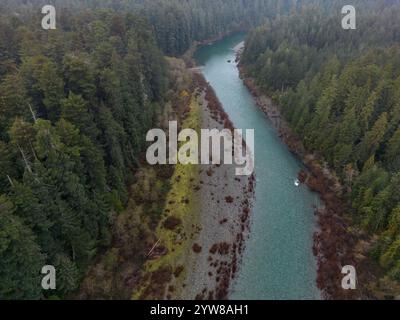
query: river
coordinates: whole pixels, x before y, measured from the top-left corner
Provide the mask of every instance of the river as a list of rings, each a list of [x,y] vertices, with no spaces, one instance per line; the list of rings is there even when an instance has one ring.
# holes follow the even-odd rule
[[[316,286],[316,260],[312,253],[313,235],[316,228],[316,219],[313,212],[313,206],[318,203],[318,197],[305,186],[296,187],[294,183],[298,173],[302,168],[302,164],[288,149],[279,138],[271,122],[257,106],[248,90],[240,79],[233,48],[245,38],[244,34],[236,34],[210,45],[201,47],[196,53],[195,57],[206,79],[210,83],[237,129],[255,129],[255,170],[257,181],[254,205],[252,216],[250,237],[247,241],[242,263],[236,278],[232,284],[230,299],[320,299],[320,293]]]

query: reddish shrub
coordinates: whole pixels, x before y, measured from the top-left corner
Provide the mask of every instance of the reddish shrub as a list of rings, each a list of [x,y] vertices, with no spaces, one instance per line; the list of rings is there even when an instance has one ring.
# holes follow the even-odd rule
[[[173,230],[179,225],[183,222],[182,221],[180,218],[172,216],[170,216],[165,220],[163,224],[164,228],[168,229],[169,230]]]
[[[202,250],[202,248],[199,244],[195,243],[192,248],[195,253],[200,253]]]
[[[174,275],[177,279],[178,278],[180,274],[181,274],[184,269],[185,268],[181,265],[179,266],[178,266],[175,268]]]
[[[228,197],[225,197],[226,202],[229,203],[231,203],[235,200],[230,196],[226,196]]]

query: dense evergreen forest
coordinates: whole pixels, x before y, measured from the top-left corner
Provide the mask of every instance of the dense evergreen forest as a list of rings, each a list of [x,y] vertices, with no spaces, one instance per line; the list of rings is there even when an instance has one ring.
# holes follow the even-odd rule
[[[15,17],[2,16],[0,20],[0,250],[0,298],[41,298],[40,271],[45,264],[54,265],[59,271],[57,282],[57,294],[61,296],[77,288],[79,281],[98,249],[110,242],[110,225],[113,213],[120,211],[126,204],[128,195],[127,186],[132,179],[132,174],[144,145],[146,132],[152,127],[155,112],[162,106],[167,85],[166,64],[148,24],[139,16],[131,14],[116,14],[110,11],[94,11],[62,17],[65,28],[47,32],[40,28],[41,14],[31,15],[31,21],[22,21]]]
[[[240,0],[141,0],[123,1],[89,0],[84,1],[4,0],[0,2],[0,257],[0,298],[42,298],[40,269],[47,263],[57,268],[57,290],[52,296],[64,297],[77,289],[89,266],[98,252],[110,244],[116,214],[128,205],[129,191],[145,141],[145,133],[155,124],[155,114],[164,107],[167,89],[174,91],[174,84],[168,85],[168,66],[162,55],[180,55],[195,42],[217,37],[261,24],[278,12],[285,13],[302,1]],[[41,30],[41,6],[54,3],[57,10],[57,29],[49,31]],[[136,219],[129,228],[131,247],[144,241],[139,239],[140,228],[134,229],[141,221]]]
[[[308,149],[321,155],[336,172],[346,188],[353,218],[365,230],[379,239],[370,253],[386,271],[387,276],[400,282],[400,125],[400,71],[399,22],[400,6],[397,1],[381,1],[357,6],[357,30],[343,30],[340,22],[342,17],[339,10],[329,14],[315,7],[284,17],[279,17],[250,33],[242,61],[246,70],[263,90],[280,104],[285,117]]]
[[[264,21],[267,12],[288,11],[290,1],[229,1],[225,0],[123,1],[90,0],[82,1],[5,0],[0,3],[0,257],[0,298],[42,298],[40,269],[47,263],[57,268],[57,290],[52,296],[64,297],[76,290],[96,254],[110,243],[115,215],[128,205],[128,187],[132,182],[145,141],[145,133],[155,124],[155,114],[164,107],[167,89],[174,91],[174,84],[168,85],[168,66],[162,55],[179,55],[191,46],[193,42],[220,36],[241,29],[246,29]],[[57,10],[57,29],[49,31],[41,30],[41,6],[54,3]],[[141,222],[136,219],[129,228],[132,249],[142,241],[139,237],[140,229],[134,227]]]
[[[128,187],[133,181],[145,143],[145,133],[156,124],[156,115],[163,109],[172,87],[168,65],[163,55],[182,55],[193,43],[262,25],[249,34],[242,64],[264,89],[282,105],[284,115],[309,149],[320,153],[337,172],[348,189],[355,219],[368,233],[380,235],[372,254],[392,278],[400,281],[400,196],[398,192],[400,180],[400,49],[396,43],[400,40],[399,7],[395,1],[353,1],[362,4],[357,17],[357,30],[345,31],[341,28],[340,6],[346,1],[310,0],[129,0],[2,0],[0,4],[0,299],[38,299],[46,297],[40,287],[42,265],[49,264],[57,268],[57,292],[51,294],[62,298],[76,291],[97,253],[110,244],[115,216],[127,206],[129,195]],[[57,6],[57,30],[45,31],[40,28],[41,6],[50,3]],[[139,235],[133,234],[132,241],[140,243]]]
[[[219,37],[235,31],[246,30],[259,25],[278,14],[285,14],[293,10],[301,8],[305,4],[315,4],[327,6],[331,6],[330,1],[316,0],[132,0],[128,1],[122,0],[32,0],[28,1],[22,0],[4,0],[2,5],[9,10],[18,8],[19,12],[28,11],[39,8],[43,5],[53,3],[62,12],[73,13],[77,10],[92,8],[108,8],[118,11],[133,11],[147,18],[153,26],[158,44],[166,55],[179,55],[184,53],[194,41],[199,41]]]

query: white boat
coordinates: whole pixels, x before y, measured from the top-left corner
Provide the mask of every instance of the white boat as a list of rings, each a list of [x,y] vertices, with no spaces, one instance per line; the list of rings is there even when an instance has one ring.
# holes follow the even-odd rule
[[[301,184],[299,179],[297,179],[294,181],[294,185],[297,187],[301,186],[299,185]]]

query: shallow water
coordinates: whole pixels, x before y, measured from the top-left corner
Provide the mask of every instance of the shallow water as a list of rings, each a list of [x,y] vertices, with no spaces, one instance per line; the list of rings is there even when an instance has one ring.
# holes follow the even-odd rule
[[[250,237],[247,241],[242,264],[232,287],[231,299],[316,299],[320,297],[316,284],[316,260],[312,253],[312,238],[317,224],[313,211],[313,206],[318,203],[318,196],[310,191],[304,186],[296,187],[294,182],[302,166],[301,162],[293,155],[281,141],[271,123],[256,105],[251,95],[239,77],[239,73],[235,61],[234,47],[244,39],[244,34],[236,34],[211,45],[200,48],[195,55],[206,79],[212,86],[237,129],[255,129],[255,170],[257,181],[255,193],[256,197],[252,214],[252,220]]]

